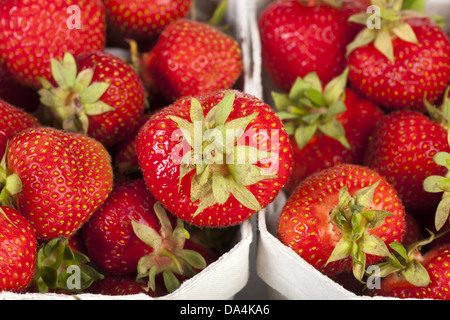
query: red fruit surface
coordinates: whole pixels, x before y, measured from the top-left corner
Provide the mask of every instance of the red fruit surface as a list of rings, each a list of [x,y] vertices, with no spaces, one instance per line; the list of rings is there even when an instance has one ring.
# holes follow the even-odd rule
[[[19,292],[23,290],[30,284],[34,274],[37,244],[35,236],[30,224],[24,216],[14,209],[1,205],[0,210],[0,291],[8,291]]]
[[[97,266],[109,274],[120,275],[135,273],[137,272],[137,264],[140,258],[154,251],[150,246],[141,241],[134,233],[131,222],[133,220],[147,225],[156,230],[160,230],[160,223],[153,209],[156,200],[148,190],[145,183],[142,179],[132,181],[125,181],[117,182],[108,198],[104,203],[95,213],[83,228],[83,234],[88,252],[88,255]]]
[[[411,284],[405,280],[402,276],[397,273],[395,273],[382,280],[380,289],[374,291],[377,296],[386,296],[400,298],[425,299],[446,300],[450,299],[449,286],[450,288],[450,245],[445,246],[437,247],[424,254],[423,256],[418,255],[417,259],[427,270],[431,280],[430,284],[425,287],[418,287]]]
[[[41,126],[38,119],[28,113],[9,104],[2,100],[0,100],[0,159],[2,158],[5,151],[6,146],[9,140],[16,134],[25,129],[33,127],[37,127]]]
[[[180,150],[180,130],[177,123],[169,117],[177,116],[191,123],[190,113],[192,98],[187,97],[178,100],[172,105],[156,113],[141,129],[136,140],[136,148],[141,169],[147,185],[157,200],[173,214],[191,224],[199,226],[222,227],[238,224],[250,218],[256,211],[243,205],[231,193],[224,204],[217,203],[204,209],[198,215],[193,215],[201,205],[199,200],[191,201],[191,187],[196,170],[192,170],[182,178],[180,186],[180,158],[189,151],[190,145],[184,145]],[[255,196],[259,204],[263,208],[273,201],[286,183],[291,171],[292,156],[289,139],[280,120],[269,106],[256,97],[234,90],[225,90],[196,97],[201,105],[204,116],[223,99],[226,94],[235,93],[235,98],[231,112],[224,125],[234,120],[249,116],[258,112],[256,117],[243,130],[245,134],[238,140],[237,145],[245,145],[277,154],[271,165],[260,160],[255,164],[261,168],[269,167],[265,169],[278,177],[264,180],[244,187]],[[212,169],[228,178],[230,174],[227,161]]]
[[[385,210],[393,214],[387,217],[381,225],[374,229],[369,229],[368,232],[381,238],[387,245],[393,241],[401,241],[405,228],[405,214],[404,209],[395,191],[386,180],[373,170],[358,165],[344,164],[326,169],[310,176],[300,183],[283,208],[278,223],[278,237],[282,243],[289,247],[301,257],[317,269],[328,275],[338,274],[344,271],[351,271],[353,266],[349,257],[325,265],[337,244],[342,237],[342,233],[334,221],[330,219],[330,213],[339,204],[339,193],[342,187],[346,186],[350,195],[361,189],[372,185],[379,181],[372,200],[367,207],[376,210]],[[378,261],[383,257],[367,254],[367,266]]]
[[[106,19],[108,26],[108,32],[116,38],[119,37],[123,39],[133,39],[138,41],[142,41],[147,43],[156,39],[161,33],[167,25],[174,21],[185,17],[189,12],[192,0],[168,0],[164,1],[156,0],[141,0],[137,1],[119,0],[104,0],[106,12]]]
[[[394,51],[395,61],[391,61],[375,48],[373,42],[354,50],[348,57],[349,73],[349,80],[352,86],[366,96],[388,110],[408,109],[422,112],[426,111],[423,101],[425,96],[432,104],[436,104],[446,88],[450,79],[450,65],[449,61],[450,51],[450,43],[442,29],[429,19],[407,19],[418,39],[418,44],[403,41],[398,38],[392,40]]]
[[[292,0],[288,1],[275,1],[267,6],[259,17],[259,30],[260,34],[263,66],[273,83],[283,91],[288,92],[297,78],[302,77],[313,71],[317,72],[322,82],[326,83],[340,74],[346,66],[346,60],[345,56],[346,46],[352,39],[357,29],[347,24],[348,13],[326,5],[304,5],[299,1]]]
[[[61,59],[66,51],[76,56],[83,53],[104,49],[105,39],[105,20],[104,6],[100,0],[74,0],[62,1],[40,0],[7,0],[0,3],[0,57],[7,72],[14,76],[16,80],[24,84],[39,88],[41,85],[37,78],[38,76],[49,79],[51,75],[50,62],[51,58]]]
[[[22,191],[16,195],[17,208],[30,222],[39,240],[48,240],[60,236],[71,237],[105,200],[111,190],[113,177],[110,157],[105,148],[98,142],[84,135],[65,132],[47,127],[40,128],[26,129],[12,139],[8,149],[7,163],[9,171],[18,175],[22,183]]]
[[[403,110],[388,114],[380,121],[369,142],[364,161],[365,165],[380,173],[395,188],[407,211],[416,217],[420,224],[429,220],[428,216],[433,215],[442,195],[425,192],[423,188],[423,180],[430,175],[446,175],[446,168],[436,164],[432,159],[435,154],[442,151],[450,152],[450,148],[447,141],[447,133],[445,129],[432,121],[427,116],[413,111]]]
[[[14,106],[22,109],[28,112],[36,111],[39,105],[39,96],[36,89],[22,84],[15,80],[12,76],[8,74],[0,67],[0,98],[6,102]]]
[[[153,50],[153,55],[149,68],[143,71],[152,74],[144,78],[152,78],[158,90],[162,92],[168,100],[173,101],[184,96],[204,94],[218,90],[232,88],[242,73],[242,63],[241,50],[236,40],[207,24],[184,19],[179,19],[166,27]]]

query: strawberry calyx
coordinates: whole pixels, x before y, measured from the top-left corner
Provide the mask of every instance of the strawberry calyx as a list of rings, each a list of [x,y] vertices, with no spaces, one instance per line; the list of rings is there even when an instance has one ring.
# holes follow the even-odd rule
[[[16,208],[14,200],[14,196],[22,191],[22,182],[20,178],[17,174],[9,172],[6,161],[7,157],[8,149],[9,142],[8,142],[0,164],[0,205],[7,206],[12,208]]]
[[[342,74],[332,80],[323,88],[322,84],[316,72],[308,73],[304,78],[298,78],[288,94],[283,94],[272,92],[272,96],[277,110],[278,117],[282,120],[287,133],[294,136],[299,148],[303,148],[308,143],[318,130],[324,134],[339,141],[345,148],[350,149],[350,145],[345,136],[345,130],[343,126],[336,118],[337,115],[347,110],[344,101],[349,69],[347,67]]]
[[[33,286],[41,293],[47,293],[49,290],[75,293],[79,293],[88,288],[95,281],[103,278],[104,276],[89,265],[90,260],[87,256],[70,248],[67,238],[62,236],[53,239],[47,242],[40,247],[37,253],[36,266],[35,273],[33,277]]]
[[[411,18],[428,17],[421,12],[416,10],[422,10],[423,8],[417,4],[409,6],[415,10],[405,10],[404,0],[371,0],[372,7],[377,9],[375,12],[371,11],[354,14],[349,19],[349,21],[366,26],[347,47],[347,56],[356,49],[373,42],[376,49],[392,62],[395,60],[392,39],[397,38],[410,43],[419,43],[412,26],[404,20]]]
[[[450,153],[446,152],[437,152],[433,157],[433,161],[437,164],[446,168],[447,172],[445,176],[433,175],[427,177],[423,182],[423,186],[425,191],[432,193],[443,193],[440,201],[436,210],[435,217],[435,225],[437,232],[441,229],[449,218],[450,206]],[[450,134],[447,134],[448,142],[450,146]]]
[[[450,86],[445,90],[441,104],[437,106],[430,103],[425,95],[424,101],[424,105],[429,116],[433,121],[441,126],[447,130],[450,130],[450,125],[449,121],[450,117],[450,101],[449,97],[450,91]]]
[[[351,197],[346,186],[341,189],[339,195],[339,205],[330,213],[330,220],[334,222],[342,231],[342,236],[327,261],[326,264],[346,258],[350,256],[353,262],[353,274],[361,283],[365,273],[366,265],[366,254],[381,256],[389,256],[390,252],[383,240],[367,231],[374,229],[380,226],[386,217],[392,216],[392,213],[384,210],[375,210],[370,208],[374,193],[380,181],[368,187],[359,190]]]
[[[156,291],[156,276],[162,273],[165,285],[168,291],[172,292],[179,288],[180,282],[176,275],[190,276],[196,274],[198,270],[206,268],[206,260],[197,252],[192,250],[184,249],[185,241],[190,237],[189,233],[184,226],[184,222],[180,219],[177,219],[177,226],[173,228],[165,210],[159,202],[155,202],[154,210],[161,224],[160,232],[148,226],[132,220],[132,227],[137,237],[146,244],[153,248],[153,251],[139,260],[137,268],[138,274],[138,279],[149,278],[148,285],[152,291]]]
[[[378,268],[377,274],[380,278],[384,278],[394,273],[398,273],[403,276],[406,281],[418,287],[426,287],[431,281],[430,277],[427,270],[420,262],[420,251],[423,246],[429,244],[437,238],[432,232],[428,230],[430,234],[429,238],[417,241],[406,248],[399,242],[393,242],[389,245],[393,251],[393,253],[387,257],[386,261],[376,265]]]
[[[72,54],[66,52],[62,61],[51,59],[51,68],[53,78],[58,86],[53,86],[51,82],[43,78],[39,78],[42,88],[38,91],[41,103],[49,108],[49,111],[55,120],[54,125],[60,127],[66,131],[87,134],[88,130],[89,122],[88,116],[99,115],[116,109],[102,101],[100,99],[110,86],[109,82],[92,82],[94,74],[94,69],[88,68],[78,72],[76,61]]]
[[[194,213],[194,217],[207,208],[217,204],[223,205],[232,194],[242,205],[258,212],[261,208],[258,199],[245,187],[266,179],[276,179],[276,176],[255,165],[259,161],[276,155],[244,144],[236,143],[244,135],[246,127],[258,116],[257,112],[253,113],[248,116],[227,121],[234,105],[235,95],[234,91],[227,91],[223,99],[204,116],[202,106],[196,98],[191,98],[190,117],[191,122],[176,116],[169,116],[170,119],[177,123],[182,135],[180,146],[186,142],[193,148],[184,154],[180,162],[180,171],[179,188],[181,188],[183,178],[194,170],[196,170],[191,182],[190,197],[191,202],[199,201],[198,207]]]

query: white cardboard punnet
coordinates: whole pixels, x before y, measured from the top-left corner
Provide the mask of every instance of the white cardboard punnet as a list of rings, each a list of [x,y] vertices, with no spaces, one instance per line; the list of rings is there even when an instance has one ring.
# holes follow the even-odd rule
[[[72,300],[76,299],[89,300],[214,300],[230,300],[247,285],[249,277],[249,258],[250,248],[253,238],[253,231],[251,221],[246,221],[240,225],[233,247],[216,261],[189,280],[183,282],[179,289],[168,295],[154,299],[144,294],[121,296],[108,296],[92,294],[82,294],[75,296],[60,294],[17,293],[5,292],[0,293],[0,300]],[[247,93],[257,96],[260,91],[260,82],[254,80],[253,76],[251,51],[252,45],[247,22],[249,21],[248,10],[249,1],[235,0],[229,0],[225,18],[227,24],[231,27],[228,33],[234,37],[241,46],[244,64],[243,79],[243,87],[240,89]],[[220,0],[196,0],[197,21],[206,21]],[[108,52],[120,54],[124,51],[108,48]]]

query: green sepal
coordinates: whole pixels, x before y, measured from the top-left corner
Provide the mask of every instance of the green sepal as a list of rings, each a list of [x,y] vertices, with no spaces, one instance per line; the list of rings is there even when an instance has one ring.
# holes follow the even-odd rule
[[[92,82],[94,73],[93,69],[86,69],[78,72],[75,58],[70,53],[66,52],[61,62],[52,58],[50,62],[53,78],[57,84],[56,88],[47,80],[39,77],[42,87],[38,92],[40,96],[40,100],[43,105],[47,106],[54,119],[53,125],[70,132],[87,133],[89,124],[88,115],[97,115],[107,113],[116,109],[100,100],[110,86],[109,82]]]
[[[37,255],[35,273],[33,277],[33,283],[40,293],[45,293],[51,290],[57,291],[61,290],[65,292],[78,293],[82,292],[88,288],[93,282],[103,278],[104,276],[91,266],[89,258],[85,255],[79,252],[72,250],[68,244],[67,238],[63,237],[57,237],[42,245],[39,249]],[[79,276],[75,284],[69,284],[69,280],[74,276]],[[68,272],[69,268],[73,269],[76,274]]]
[[[161,227],[159,232],[148,226],[132,220],[133,230],[139,239],[153,248],[151,253],[140,258],[137,265],[137,279],[148,278],[148,288],[154,291],[156,286],[156,277],[162,273],[166,289],[170,292],[174,291],[181,285],[175,275],[192,275],[196,273],[196,270],[201,270],[205,268],[207,264],[201,254],[195,251],[184,249],[186,239],[191,237],[182,220],[178,219],[174,229],[163,206],[157,201],[154,206],[154,211],[160,221]]]
[[[349,69],[347,67],[340,75],[333,79],[323,88],[322,84],[316,72],[308,73],[304,78],[297,78],[288,94],[283,94],[272,92],[272,96],[276,107],[278,116],[283,123],[288,134],[293,135],[299,148],[303,148],[311,140],[318,130],[328,136],[337,140],[349,150],[350,146],[345,136],[345,132],[344,128],[340,122],[336,120],[336,116],[347,110],[344,101]]]

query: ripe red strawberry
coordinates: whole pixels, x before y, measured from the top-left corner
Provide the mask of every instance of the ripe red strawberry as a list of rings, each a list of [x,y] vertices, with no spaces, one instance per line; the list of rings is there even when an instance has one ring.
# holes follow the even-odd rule
[[[243,65],[240,47],[234,39],[208,24],[184,19],[180,19],[168,25],[162,33],[156,45],[151,52],[152,58],[147,60],[144,53],[142,59],[148,62],[141,65],[141,72],[146,79],[151,78],[159,91],[163,93],[168,100],[173,101],[184,96],[204,94],[221,89],[228,89],[235,85],[242,72]]]
[[[105,16],[103,4],[100,0],[72,0],[66,1],[36,0],[32,1],[18,0],[1,1],[0,8],[0,56],[7,71],[22,83],[39,88],[40,84],[38,77],[50,78],[51,74],[50,58],[61,59],[66,51],[74,55],[99,50],[103,50],[105,42]]]
[[[99,141],[108,148],[124,140],[138,128],[140,119],[144,111],[145,95],[144,88],[136,72],[123,60],[109,53],[97,51],[74,57],[66,52],[63,61],[59,62],[55,60],[51,60],[54,81],[52,85],[49,81],[43,80],[43,88],[39,90],[42,103],[47,106],[52,117],[54,126],[62,128],[67,131],[83,133]]]
[[[1,118],[0,127],[0,159],[3,157],[5,149],[9,140],[16,134],[25,129],[33,127],[37,127],[41,126],[38,119],[28,113],[9,104],[2,100],[0,100],[0,120]]]
[[[120,39],[133,39],[139,42],[147,43],[155,40],[169,23],[178,19],[186,17],[190,9],[192,0],[171,0],[162,2],[157,0],[132,1],[120,0],[104,0],[106,12],[106,19],[108,27],[108,34],[113,35],[113,41]]]
[[[448,289],[450,285],[450,267],[450,245],[434,247],[423,255],[418,251],[413,251],[409,250],[399,258],[404,267],[394,271],[381,281],[381,286],[373,291],[373,295],[401,298],[446,300],[450,300],[450,294]]]
[[[160,225],[159,220],[152,210],[156,201],[147,189],[143,180],[139,179],[132,181],[125,181],[117,182],[110,194],[108,198],[83,227],[82,232],[89,256],[98,267],[109,274],[119,275],[136,273],[137,269],[137,263],[141,257],[148,254],[152,251],[151,247],[144,243],[134,234],[131,222],[132,220],[144,223],[153,228],[159,231]]]
[[[159,297],[165,295],[167,292],[157,285],[156,291],[148,290],[147,286],[145,282],[138,282],[134,276],[130,275],[125,275],[119,276],[109,275],[101,279],[96,281],[85,291],[86,293],[99,294],[109,296],[116,296],[131,295],[144,294],[148,295],[152,297]]]
[[[33,231],[29,223],[26,218],[22,216],[19,212],[9,207],[1,206],[0,209],[0,291],[10,291],[19,292],[26,288],[32,281],[35,265],[37,242]]]
[[[353,273],[358,280],[363,279],[365,267],[378,261],[389,254],[388,246],[392,241],[401,241],[405,228],[405,214],[404,209],[395,191],[386,180],[373,170],[358,165],[344,164],[332,167],[310,176],[300,183],[283,208],[278,223],[278,237],[282,243],[289,247],[310,264],[325,274],[330,275],[352,270],[353,261]]]
[[[272,202],[285,185],[291,172],[292,155],[288,137],[279,119],[270,107],[256,97],[234,90],[224,90],[194,98],[190,97],[182,98],[170,106],[156,113],[141,129],[136,140],[136,148],[142,173],[150,190],[158,201],[177,217],[197,226],[222,227],[234,225],[241,223]]]
[[[328,83],[324,88],[316,73],[310,73],[304,78],[298,78],[288,94],[271,93],[280,117],[282,119],[290,138],[293,151],[293,170],[285,189],[290,193],[294,190],[298,183],[311,174],[332,166],[343,163],[361,164],[369,137],[383,114],[380,108],[355,92],[351,88],[346,88],[347,78],[347,69],[342,74]]]
[[[381,174],[395,188],[407,211],[414,216],[420,224],[428,221],[430,215],[433,215],[442,195],[425,191],[423,183],[428,176],[437,175],[446,175],[447,168],[440,166],[433,161],[433,157],[439,152],[450,152],[450,147],[447,141],[447,133],[445,129],[421,113],[405,110],[401,110],[386,115],[379,123],[372,136],[367,147],[364,164]]]
[[[412,11],[400,11],[394,7],[380,7],[381,13],[380,28],[365,28],[348,47],[349,80],[352,86],[366,96],[389,110],[409,109],[425,113],[424,100],[425,96],[433,105],[441,97],[450,79],[450,64],[447,58],[450,54],[450,43],[442,29],[429,18],[416,18],[417,14]],[[353,17],[354,21],[358,21],[365,25],[368,19],[365,12]]]
[[[6,173],[7,177],[16,177],[12,179],[13,185],[10,189],[15,191],[15,203],[19,211],[26,216],[35,231],[38,240],[48,240],[60,236],[69,237],[75,233],[92,214],[105,200],[111,190],[113,177],[110,157],[105,148],[98,142],[86,136],[79,134],[69,133],[46,127],[25,129],[11,140],[7,154]]]
[[[191,268],[191,262],[199,260],[204,262],[203,257],[191,250],[186,250],[188,241],[186,237],[187,232],[179,222],[175,228],[171,227],[177,223],[174,215],[167,215],[148,189],[143,179],[117,182],[109,197],[82,229],[89,257],[100,268],[111,275],[124,275],[138,273],[140,278],[148,278],[150,288],[155,289],[156,277],[159,273],[164,273],[164,281],[169,291],[175,290],[179,285],[179,281],[174,274],[189,275]],[[193,260],[185,259],[191,256]]]
[[[263,66],[273,83],[283,91],[288,92],[298,77],[303,77],[312,72],[317,72],[321,80],[325,83],[338,76],[344,69],[346,65],[345,53],[347,44],[353,39],[354,29],[347,21],[348,14],[345,10],[341,10],[326,4],[315,1],[311,4],[305,4],[297,0],[275,1],[266,7],[260,16],[258,22],[261,42],[262,58]]]

